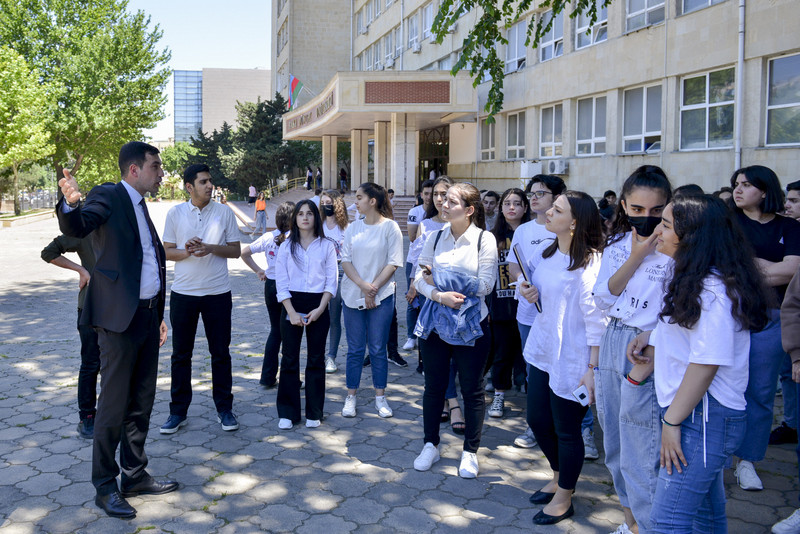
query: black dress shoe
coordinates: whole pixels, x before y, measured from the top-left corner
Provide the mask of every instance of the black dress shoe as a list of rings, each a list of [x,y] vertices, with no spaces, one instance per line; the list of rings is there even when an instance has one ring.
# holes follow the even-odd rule
[[[564,519],[571,517],[574,513],[574,508],[572,504],[571,504],[568,510],[563,514],[559,516],[552,516],[540,511],[533,517],[533,523],[540,525],[552,525],[557,523]]]
[[[543,492],[538,490],[533,494],[529,498],[530,503],[535,504],[547,504],[551,502],[555,494],[556,493],[551,493]]]
[[[158,495],[168,493],[177,490],[179,486],[179,483],[175,481],[167,480],[159,482],[152,478],[148,478],[147,480],[142,481],[127,488],[123,488],[121,493],[125,497],[130,497],[140,495]]]
[[[125,499],[120,493],[116,491],[107,495],[96,495],[95,504],[100,508],[104,510],[108,516],[117,518],[130,519],[136,517],[136,511]]]

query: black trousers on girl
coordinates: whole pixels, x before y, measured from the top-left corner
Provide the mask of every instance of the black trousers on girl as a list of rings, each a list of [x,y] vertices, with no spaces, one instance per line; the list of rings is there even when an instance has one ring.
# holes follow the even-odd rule
[[[308,352],[305,375],[306,418],[312,420],[322,420],[325,392],[325,349],[330,323],[329,312],[327,306],[321,316],[315,321],[304,327],[293,326],[284,307],[281,312],[280,325],[282,340],[282,355],[276,405],[279,417],[291,420],[294,425],[301,421],[301,413],[299,359],[303,332],[305,329]],[[322,293],[291,292],[291,299],[294,309],[303,316],[320,305]]]
[[[496,390],[506,391],[512,389],[512,375],[514,371],[515,361],[522,352],[518,323],[514,320],[508,321],[492,321],[491,326],[494,354],[494,361],[492,367],[492,384]]]
[[[260,380],[260,384],[266,386],[273,386],[276,381],[278,371],[279,355],[281,344],[281,312],[284,308],[277,300],[277,294],[276,281],[268,278],[265,282],[265,302],[268,313],[270,325],[270,332],[265,344],[264,355]]]
[[[425,388],[423,398],[423,410],[424,442],[439,446],[439,431],[449,377],[451,359],[455,361],[464,404],[465,434],[463,451],[476,453],[479,448],[485,412],[485,403],[483,385],[483,373],[491,343],[488,326],[488,320],[484,319],[481,323],[483,335],[477,339],[473,347],[448,344],[441,340],[435,331],[430,334],[427,340],[419,339],[420,351],[425,371]]]
[[[528,380],[527,407],[527,420],[542,451],[545,455],[552,470],[559,473],[558,486],[566,490],[575,489],[584,461],[584,447],[581,431],[581,423],[588,408],[575,401],[565,399],[554,394],[549,386],[549,374],[531,365]]]

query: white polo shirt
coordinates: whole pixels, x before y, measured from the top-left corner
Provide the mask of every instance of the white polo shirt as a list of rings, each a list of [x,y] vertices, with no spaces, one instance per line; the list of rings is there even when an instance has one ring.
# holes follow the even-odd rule
[[[185,250],[186,241],[194,237],[199,237],[205,244],[222,245],[240,241],[239,230],[234,213],[228,206],[212,201],[201,210],[188,201],[171,208],[167,215],[163,237],[164,242],[175,243],[178,250]],[[192,296],[218,295],[230,291],[231,287],[228,276],[227,259],[211,254],[201,257],[192,256],[174,263],[174,277],[171,290],[181,294]]]

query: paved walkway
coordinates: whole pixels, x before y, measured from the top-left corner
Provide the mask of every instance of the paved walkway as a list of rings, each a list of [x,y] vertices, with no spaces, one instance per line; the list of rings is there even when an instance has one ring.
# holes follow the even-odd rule
[[[365,370],[356,419],[342,419],[340,412],[345,392],[343,370],[328,376],[325,420],[318,429],[277,430],[276,390],[263,390],[257,383],[268,326],[261,284],[240,260],[230,261],[234,300],[233,355],[235,410],[242,426],[238,432],[225,433],[216,422],[210,391],[210,366],[205,339],[199,335],[194,358],[194,397],[187,426],[172,437],[159,435],[158,428],[168,416],[170,340],[162,349],[156,399],[147,447],[152,475],[179,479],[184,488],[167,496],[130,498],[139,515],[130,521],[107,518],[93,503],[94,492],[90,482],[91,443],[77,437],[76,393],[79,343],[75,326],[77,279],[74,274],[43,263],[38,252],[58,232],[56,220],[49,220],[0,232],[0,532],[178,533],[284,531],[305,532],[532,532],[531,518],[537,511],[526,498],[550,477],[540,449],[523,450],[509,445],[524,428],[524,395],[509,393],[505,419],[487,419],[479,455],[481,472],[477,480],[462,480],[456,475],[462,440],[442,425],[442,460],[426,473],[416,472],[411,465],[422,445],[422,377],[409,368],[390,367],[388,399],[396,414],[390,419],[379,419],[372,404],[369,369]],[[770,447],[767,460],[758,465],[767,490],[748,494],[736,487],[730,470],[726,473],[730,532],[746,534],[766,532],[775,521],[791,514],[797,503],[796,457],[791,446]],[[576,516],[553,527],[539,527],[535,532],[608,533],[624,520],[602,460],[585,464],[575,499]],[[168,204],[153,204],[150,210],[157,228],[162,228]],[[340,367],[345,350],[340,346]]]

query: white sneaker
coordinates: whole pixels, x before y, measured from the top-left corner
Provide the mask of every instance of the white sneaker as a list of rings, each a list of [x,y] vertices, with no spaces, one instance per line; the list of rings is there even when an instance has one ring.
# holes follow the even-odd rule
[[[590,460],[595,460],[599,458],[599,454],[595,443],[594,436],[590,428],[587,428],[582,431],[582,436],[584,444],[585,451],[584,458]]]
[[[532,430],[529,426],[525,433],[516,437],[514,441],[514,445],[521,448],[531,448],[536,447],[537,443]]]
[[[355,417],[356,413],[356,409],[357,399],[355,395],[347,395],[344,404],[342,411],[342,416],[350,418]]]
[[[752,462],[740,460],[735,470],[735,474],[738,484],[743,490],[754,491],[759,491],[763,489],[763,485],[758,475]]]
[[[408,338],[404,345],[402,346],[402,350],[409,351],[416,349],[417,345],[417,339],[415,338]]]
[[[335,373],[338,369],[338,368],[333,358],[327,357],[325,359],[325,369],[326,373],[330,374],[331,373]]]
[[[632,534],[632,531],[631,531],[626,523],[623,523],[614,531],[610,534]]]
[[[476,453],[471,453],[463,450],[461,462],[459,468],[459,475],[463,478],[467,478],[469,479],[477,477],[479,470],[478,461]]]
[[[414,462],[414,468],[419,471],[426,471],[430,469],[432,465],[440,459],[438,448],[431,443],[425,443],[423,449]]]
[[[321,423],[320,420],[313,420],[307,419],[306,422],[306,427],[309,428],[314,428],[319,427]]]
[[[389,418],[393,416],[393,412],[389,406],[384,396],[375,396],[375,406],[377,410],[380,417],[385,418]]]
[[[488,411],[488,416],[495,418],[502,418],[504,411],[504,395],[495,393],[493,401]]]
[[[797,509],[791,516],[773,525],[771,532],[774,534],[800,534],[800,509]]]
[[[278,425],[279,429],[285,430],[287,429],[291,429],[293,425],[291,421],[292,420],[290,420],[286,418],[280,418]]]

